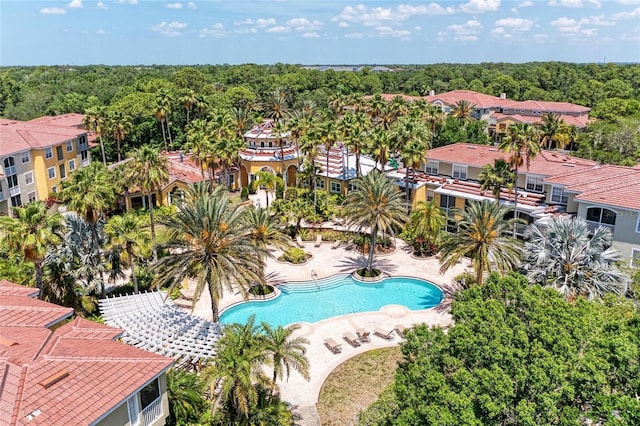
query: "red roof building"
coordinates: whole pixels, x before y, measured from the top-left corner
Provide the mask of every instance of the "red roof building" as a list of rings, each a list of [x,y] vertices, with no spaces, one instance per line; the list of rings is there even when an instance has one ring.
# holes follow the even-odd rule
[[[0,409],[0,425],[126,425],[130,424],[163,425],[168,415],[168,402],[166,394],[166,372],[174,360],[132,347],[117,341],[123,330],[77,318],[65,323],[73,314],[73,310],[32,298],[38,291],[5,281],[0,281]]]

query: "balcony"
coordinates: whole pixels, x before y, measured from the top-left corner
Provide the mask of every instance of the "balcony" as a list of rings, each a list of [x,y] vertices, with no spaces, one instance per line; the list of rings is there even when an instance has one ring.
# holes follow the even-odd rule
[[[147,426],[151,425],[157,420],[163,416],[162,405],[162,396],[159,397],[142,410],[141,414],[142,418],[142,425]]]
[[[20,194],[20,188],[19,186],[15,186],[11,188],[10,187],[9,192],[10,196],[12,197]]]

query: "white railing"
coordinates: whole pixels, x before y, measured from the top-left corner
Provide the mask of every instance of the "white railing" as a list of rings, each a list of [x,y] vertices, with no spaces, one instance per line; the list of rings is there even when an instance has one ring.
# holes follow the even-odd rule
[[[11,188],[10,187],[9,191],[10,197],[15,196],[20,194],[20,188],[19,186],[15,186]]]
[[[155,421],[162,416],[163,412],[162,411],[162,395],[146,407],[141,412],[143,420],[143,425],[146,426],[151,425]]]

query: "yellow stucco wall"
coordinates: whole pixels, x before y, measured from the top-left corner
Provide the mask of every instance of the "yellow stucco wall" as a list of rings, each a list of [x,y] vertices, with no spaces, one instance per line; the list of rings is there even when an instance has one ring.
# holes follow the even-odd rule
[[[64,163],[65,175],[65,179],[69,177],[70,172],[69,167],[69,160],[75,160],[75,171],[82,166],[80,162],[76,148],[76,140],[73,140],[71,152],[66,150],[66,142],[56,145],[50,147],[52,151],[52,158],[46,159],[46,149],[33,149],[31,153],[33,160],[33,167],[34,177],[40,198],[45,198],[50,194],[55,186],[58,192],[60,189],[60,183],[62,180],[59,166]],[[55,167],[55,177],[49,180],[48,168]],[[62,147],[62,159],[58,161],[57,147]]]

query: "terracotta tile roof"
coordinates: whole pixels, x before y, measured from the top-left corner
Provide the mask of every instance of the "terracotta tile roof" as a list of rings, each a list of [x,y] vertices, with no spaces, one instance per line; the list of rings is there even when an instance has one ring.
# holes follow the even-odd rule
[[[507,106],[510,108],[522,109],[526,110],[547,112],[562,113],[584,114],[588,113],[591,109],[587,107],[566,102],[556,102],[542,101],[528,100],[526,101],[514,101]]]
[[[275,136],[271,134],[274,126],[275,126],[275,122],[272,120],[265,120],[261,123],[257,124],[244,134],[244,138],[257,139],[275,139]],[[284,136],[288,135],[288,132],[283,133]]]
[[[39,294],[39,290],[37,288],[33,288],[27,287],[13,283],[7,280],[2,279],[0,282],[0,294],[4,295],[21,296],[35,297]]]
[[[76,138],[81,135],[86,134],[86,130],[79,129],[72,127],[66,127],[47,125],[29,122],[25,122],[0,118],[0,156],[16,153],[34,148],[39,149],[63,143],[68,140]]]
[[[399,96],[400,97],[404,100],[408,102],[412,102],[420,99],[424,99],[423,97],[419,96],[413,96],[402,94],[380,94],[380,95],[385,101],[390,102],[395,98]],[[374,97],[370,95],[362,97],[364,100],[368,100]]]
[[[12,298],[12,303],[7,304],[13,311],[19,307],[15,299],[23,299],[25,312],[31,312],[33,316],[8,317],[0,314],[0,360],[3,366],[0,370],[0,382],[4,383],[0,397],[0,417],[3,425],[53,425],[90,424],[125,401],[129,397],[172,365],[172,359],[141,350],[113,340],[120,335],[121,330],[77,318],[53,331],[43,326],[36,307],[42,310],[46,304],[51,311],[70,310],[46,302],[36,301],[24,296],[15,296],[15,285],[0,284],[0,312],[4,313],[6,300]],[[27,416],[35,411],[40,413],[28,421]]]
[[[640,178],[636,176],[633,180],[624,181],[619,183],[584,192],[574,198],[579,201],[590,202],[599,204],[603,204],[615,207],[640,211]]]
[[[34,119],[27,121],[27,123],[67,128],[72,127],[83,128],[85,115],[77,113],[69,113],[56,116],[45,116]]]
[[[517,114],[496,113],[491,114],[491,118],[496,120],[496,122],[511,120],[522,123],[526,123],[533,124],[542,123],[542,116],[533,116]],[[568,126],[575,126],[580,128],[585,127],[590,121],[588,115],[576,116],[561,114],[560,117]]]
[[[458,102],[462,100],[467,100],[478,108],[495,108],[502,105],[512,103],[513,101],[502,99],[498,97],[481,93],[468,90],[456,90],[430,96],[425,96],[424,99],[429,102],[432,103],[436,101],[440,101],[449,106],[453,106]]]
[[[467,165],[477,167],[481,167],[487,164],[491,164],[498,159],[508,160],[508,155],[494,146],[465,143],[454,144],[432,149],[427,152],[427,159]],[[563,170],[573,170],[593,167],[596,162],[566,155],[556,151],[544,151],[544,150],[532,160],[528,170],[523,171],[527,173],[549,176],[557,174]],[[563,169],[566,167],[571,169]]]

